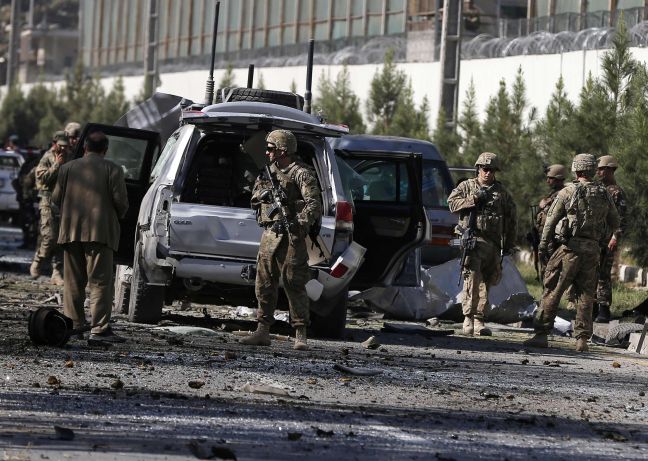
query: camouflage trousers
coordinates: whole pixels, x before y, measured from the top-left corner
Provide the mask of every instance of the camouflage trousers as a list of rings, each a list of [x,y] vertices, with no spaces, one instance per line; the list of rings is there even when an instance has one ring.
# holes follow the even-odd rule
[[[255,287],[255,291],[258,302],[257,318],[260,323],[271,325],[274,321],[274,312],[278,298],[279,281],[281,281],[289,303],[291,323],[294,327],[309,325],[309,299],[307,295],[305,285],[309,279],[308,256],[305,239],[297,237],[293,245],[286,234],[276,234],[270,229],[266,229],[262,236],[257,261],[257,269]]]
[[[577,311],[575,325],[575,337],[590,337],[592,333],[592,309],[596,284],[599,256],[597,243],[589,241],[589,244],[570,244],[570,247],[563,245],[551,256],[545,272],[543,296],[534,320],[534,325],[536,332],[549,334],[552,330],[560,300],[564,292],[572,285],[575,298]]]
[[[502,269],[499,249],[492,245],[478,241],[474,249],[467,254],[465,267],[463,271],[463,278],[464,282],[463,291],[462,308],[464,316],[472,316],[478,319],[484,319],[487,314],[490,307],[488,300],[488,295],[490,287],[496,284],[500,281],[502,274]]]
[[[618,244],[613,251],[607,249],[599,267],[599,272],[596,296],[597,303],[600,305],[612,306],[612,279],[618,256]]]
[[[53,268],[59,270],[62,274],[63,268],[63,256],[61,247],[57,244],[59,228],[59,216],[55,214],[51,206],[41,204],[40,209],[40,243],[37,248],[34,259],[39,265],[47,261],[51,261]]]

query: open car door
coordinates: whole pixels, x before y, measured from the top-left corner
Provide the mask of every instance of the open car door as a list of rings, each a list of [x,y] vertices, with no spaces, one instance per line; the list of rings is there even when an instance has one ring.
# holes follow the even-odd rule
[[[101,131],[107,136],[109,143],[106,158],[123,168],[128,195],[129,207],[125,218],[120,221],[121,231],[118,251],[115,255],[115,263],[119,264],[132,265],[134,253],[134,238],[140,204],[149,186],[149,178],[152,167],[160,152],[160,137],[157,132],[107,125],[88,123],[84,128],[75,151],[74,159],[83,156],[83,147],[85,139],[90,132]]]
[[[354,152],[337,149],[336,154],[352,171],[344,168],[343,181],[350,192],[354,202],[354,228],[353,239],[367,249],[365,261],[356,274],[352,283],[352,289],[364,289],[369,287],[390,285],[402,269],[404,262],[411,251],[422,243],[426,234],[427,220],[422,202],[421,185],[422,159],[419,153],[377,152]]]

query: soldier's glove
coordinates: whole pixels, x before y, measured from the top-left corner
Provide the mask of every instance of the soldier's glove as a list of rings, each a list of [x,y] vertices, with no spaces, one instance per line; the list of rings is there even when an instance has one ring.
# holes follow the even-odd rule
[[[272,191],[268,189],[265,189],[260,192],[258,196],[258,200],[262,203],[268,204],[272,203]]]
[[[488,197],[488,193],[486,189],[482,188],[481,187],[474,195],[474,201],[475,205],[481,205],[486,202]]]

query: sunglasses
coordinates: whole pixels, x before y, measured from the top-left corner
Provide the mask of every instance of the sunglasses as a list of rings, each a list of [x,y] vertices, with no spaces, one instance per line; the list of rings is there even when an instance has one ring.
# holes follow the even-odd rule
[[[481,170],[487,173],[490,172],[495,171],[495,169],[490,167],[480,167]]]
[[[275,152],[277,149],[277,147],[275,146],[266,146],[266,151],[269,152]]]

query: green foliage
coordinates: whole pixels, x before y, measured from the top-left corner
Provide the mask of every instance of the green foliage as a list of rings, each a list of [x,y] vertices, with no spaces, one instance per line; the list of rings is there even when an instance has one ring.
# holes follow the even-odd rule
[[[256,88],[261,90],[265,90],[266,88],[264,80],[263,75],[260,71],[258,74],[258,78]]]
[[[21,89],[16,84],[9,88],[0,105],[0,134],[5,141],[11,134],[17,134],[22,143],[31,138],[34,131],[27,109],[25,96]]]
[[[432,141],[435,145],[448,165],[461,165],[462,161],[459,152],[459,147],[461,144],[461,139],[454,128],[447,127],[447,117],[445,111],[441,108],[438,115],[436,126],[432,135]]]
[[[98,105],[92,112],[91,119],[94,122],[106,124],[114,124],[123,114],[127,112],[129,108],[129,104],[125,96],[125,91],[122,77],[118,77],[114,82],[112,88],[105,98],[103,103]],[[103,94],[103,89],[99,94]]]
[[[574,145],[576,153],[588,152],[597,156],[609,153],[610,143],[615,135],[616,117],[615,107],[611,103],[605,89],[602,84],[590,75],[580,93],[579,102],[574,114]]]
[[[614,35],[612,48],[605,53],[602,58],[601,63],[603,74],[602,79],[602,83],[606,90],[613,106],[618,114],[622,114],[630,104],[630,91],[629,91],[631,79],[637,68],[638,64],[631,56],[630,49],[630,41],[624,19],[624,15],[619,15],[618,23]]]
[[[232,87],[236,86],[235,80],[235,76],[233,70],[233,64],[228,64],[226,68],[225,72],[221,78],[217,86],[217,89],[223,88]]]
[[[410,81],[402,88],[399,101],[396,105],[396,110],[393,116],[392,122],[388,128],[383,134],[406,137],[425,140],[430,140],[430,135],[428,121],[429,104],[426,96],[423,100],[419,108],[417,108],[414,102],[412,85]]]
[[[458,125],[462,133],[461,140],[461,151],[455,160],[456,166],[460,166],[471,165],[481,152],[485,151],[481,124],[477,114],[476,95],[474,83],[471,79],[470,85],[466,93],[466,98],[463,104],[462,111],[458,120]]]
[[[576,152],[577,145],[575,139],[573,117],[575,109],[573,104],[567,97],[564,86],[564,81],[561,75],[555,87],[555,90],[547,107],[544,119],[538,122],[536,127],[535,134],[539,152],[542,157],[544,162],[548,165],[559,163],[565,165],[569,165]]]
[[[318,84],[317,96],[313,105],[317,112],[321,112],[324,118],[331,123],[339,123],[347,125],[351,133],[364,133],[366,129],[360,110],[360,101],[357,95],[351,90],[350,77],[346,64],[337,75],[333,83],[323,71]]]
[[[384,64],[381,70],[376,72],[371,82],[369,98],[367,102],[367,111],[369,120],[373,125],[373,133],[378,134],[390,134],[392,131],[392,123],[401,99],[401,94],[407,86],[407,78],[404,71],[398,69],[393,61],[394,53],[392,49],[388,49],[385,55],[385,59]]]

